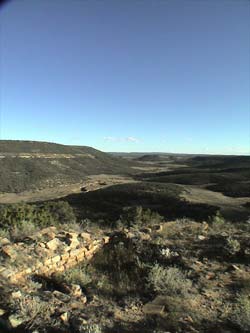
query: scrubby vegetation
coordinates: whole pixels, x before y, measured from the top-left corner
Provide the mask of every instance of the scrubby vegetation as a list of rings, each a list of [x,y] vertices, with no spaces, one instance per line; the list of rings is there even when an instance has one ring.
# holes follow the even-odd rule
[[[81,218],[88,218],[91,220],[98,220],[98,218],[104,220],[105,224],[116,226],[116,223],[124,213],[124,208],[140,206],[144,209],[149,209],[153,212],[159,214],[168,220],[178,218],[189,217],[201,221],[216,213],[218,207],[205,204],[191,204],[180,197],[185,188],[174,184],[151,183],[141,182],[140,183],[136,183],[117,185],[91,192],[71,195],[65,198],[70,205],[75,208],[76,214]],[[99,205],[95,205],[97,201]]]
[[[33,332],[36,328],[45,333],[55,329],[63,333],[68,330],[78,333],[98,331],[103,332],[112,332],[118,330],[122,332],[150,332],[157,331],[184,332],[221,332],[225,329],[231,332],[249,332],[249,301],[247,289],[249,280],[247,268],[248,257],[241,255],[250,245],[248,241],[249,230],[246,225],[244,232],[241,224],[233,225],[217,214],[205,222],[196,222],[186,218],[164,223],[161,216],[141,207],[126,209],[121,220],[125,224],[120,227],[120,231],[114,230],[110,233],[110,240],[89,263],[80,263],[64,272],[53,275],[50,279],[30,281],[26,287],[36,291],[30,294],[22,292],[17,301],[13,302],[7,289],[3,289],[0,307],[6,308],[14,321],[19,321],[24,332]],[[71,294],[71,286],[76,286],[79,293],[86,295],[86,304],[80,304]],[[163,226],[152,231],[155,224]],[[93,232],[97,226],[92,225]],[[62,223],[59,227],[64,228]],[[62,305],[63,311],[59,310]]]
[[[41,204],[16,204],[0,205],[0,230],[2,235],[9,236],[14,239],[24,238],[29,235],[36,230],[52,225],[56,226],[70,223],[74,223],[76,219],[74,212],[72,208],[67,202],[63,201],[59,201],[57,202],[48,202]]]
[[[0,205],[0,263],[7,272],[0,282],[0,328],[4,324],[3,332],[80,333],[161,333],[165,332],[178,333],[206,333],[217,332],[246,333],[250,331],[249,269],[250,255],[250,223],[238,215],[236,220],[228,220],[224,211],[231,205],[221,207],[210,204],[188,201],[182,196],[193,186],[214,186],[220,191],[230,185],[231,192],[227,194],[237,197],[243,194],[236,183],[246,188],[249,181],[249,157],[195,157],[185,156],[180,158],[167,156],[166,160],[173,166],[176,162],[175,170],[161,172],[141,173],[137,171],[136,182],[107,187],[94,191],[73,194],[61,199],[47,202]],[[113,166],[110,172],[118,171],[121,159],[112,159],[87,147],[67,147],[59,145],[18,143],[10,148],[10,142],[5,142],[3,151],[15,153],[35,152],[69,154],[93,153],[98,161],[94,165],[89,159],[77,158],[63,162],[63,177],[54,178],[58,165],[50,168],[48,160],[32,158],[32,167],[30,161],[9,156],[2,159],[6,164],[0,176],[5,190],[14,191],[31,187],[46,179],[42,177],[46,168],[46,177],[59,181],[74,180],[87,173],[90,164],[93,172],[106,172],[106,162]],[[9,283],[8,270],[15,270],[19,264],[32,266],[32,256],[50,252],[47,236],[42,235],[39,229],[55,226],[58,232],[57,242],[67,239],[66,248],[70,242],[75,242],[75,249],[70,248],[66,254],[54,245],[56,249],[53,257],[55,268],[62,255],[69,256],[84,244],[88,250],[96,245],[88,243],[81,234],[101,239],[102,246],[92,259],[82,261],[74,258],[73,266],[66,266],[48,276],[36,273],[30,275],[23,287]],[[16,254],[15,261],[7,255],[19,243],[25,247],[33,246],[33,254],[24,258],[21,252]],[[140,168],[145,160],[148,167],[148,159],[156,160],[157,166],[164,165],[164,156],[146,157],[140,159]],[[244,214],[249,212],[249,203],[240,200],[236,213],[244,209]],[[104,242],[103,236],[108,236],[110,241]],[[178,168],[178,163],[187,165]],[[16,172],[9,176],[9,170]],[[23,174],[28,170],[27,177]]]
[[[155,264],[151,269],[148,278],[149,284],[153,286],[154,291],[159,293],[164,294],[171,296],[176,295],[180,295],[184,296],[190,291],[192,285],[191,280],[187,279],[185,275],[179,268],[175,267],[165,268],[159,265],[160,264]]]

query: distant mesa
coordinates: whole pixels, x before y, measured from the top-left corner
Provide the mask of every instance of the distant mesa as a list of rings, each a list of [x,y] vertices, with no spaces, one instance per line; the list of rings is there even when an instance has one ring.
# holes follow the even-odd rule
[[[0,192],[14,193],[18,193],[29,190],[34,190],[48,188],[52,188],[56,186],[63,186],[69,184],[73,184],[84,181],[88,175],[108,174],[127,175],[135,172],[131,167],[131,162],[119,158],[110,154],[102,152],[91,147],[85,146],[72,146],[53,143],[33,141],[0,140]]]
[[[162,157],[158,154],[147,154],[142,156],[137,159],[138,161],[153,162],[161,161],[162,159]]]

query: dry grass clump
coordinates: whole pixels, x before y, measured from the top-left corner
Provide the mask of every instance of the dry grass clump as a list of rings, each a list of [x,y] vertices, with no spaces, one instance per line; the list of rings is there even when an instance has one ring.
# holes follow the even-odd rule
[[[249,332],[250,330],[250,297],[249,293],[242,292],[237,298],[237,300],[234,306],[233,312],[232,315],[232,321],[244,331],[242,332]]]
[[[226,241],[226,243],[224,249],[225,253],[229,255],[229,256],[233,256],[239,252],[241,248],[241,246],[237,239],[231,238],[233,237],[228,237]]]
[[[161,294],[170,295],[187,295],[191,288],[192,284],[191,280],[187,279],[186,276],[178,267],[174,267],[165,268],[156,263],[151,269],[148,276],[148,280],[149,284],[153,287],[154,291]]]
[[[81,265],[67,270],[62,274],[54,276],[56,277],[54,278],[60,282],[64,282],[68,284],[77,284],[81,286],[85,286],[91,283],[92,281],[92,275],[89,268],[86,264],[83,264]]]
[[[96,324],[88,324],[84,325],[81,325],[80,329],[80,333],[102,333],[103,331],[100,325]]]
[[[39,326],[42,327],[44,323],[49,322],[51,315],[55,309],[47,302],[41,299],[37,296],[26,295],[22,295],[21,299],[16,300],[12,300],[12,304],[10,305],[13,310],[13,318],[21,323],[28,323],[24,326],[28,326],[30,328]]]
[[[34,222],[27,220],[22,220],[18,225],[14,225],[10,232],[10,236],[14,241],[17,240],[21,240],[33,234],[39,230],[40,229]]]

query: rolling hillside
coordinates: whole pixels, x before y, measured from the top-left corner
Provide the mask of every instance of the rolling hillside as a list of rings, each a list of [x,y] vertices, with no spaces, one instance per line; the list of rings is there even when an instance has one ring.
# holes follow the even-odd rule
[[[104,173],[109,174],[127,174],[132,172],[129,161],[125,161],[87,146],[69,146],[52,143],[31,141],[22,141],[0,140],[0,192],[21,192],[27,190],[33,190],[79,182],[84,179],[84,176]]]

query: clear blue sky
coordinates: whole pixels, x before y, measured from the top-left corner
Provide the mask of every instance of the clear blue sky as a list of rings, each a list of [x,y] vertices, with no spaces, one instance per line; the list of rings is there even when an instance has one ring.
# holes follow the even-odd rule
[[[155,151],[201,153],[250,153],[250,2],[246,0],[76,0],[12,0],[0,9],[1,38],[0,83],[1,139],[19,139],[49,141],[67,144],[88,145],[106,151]]]

